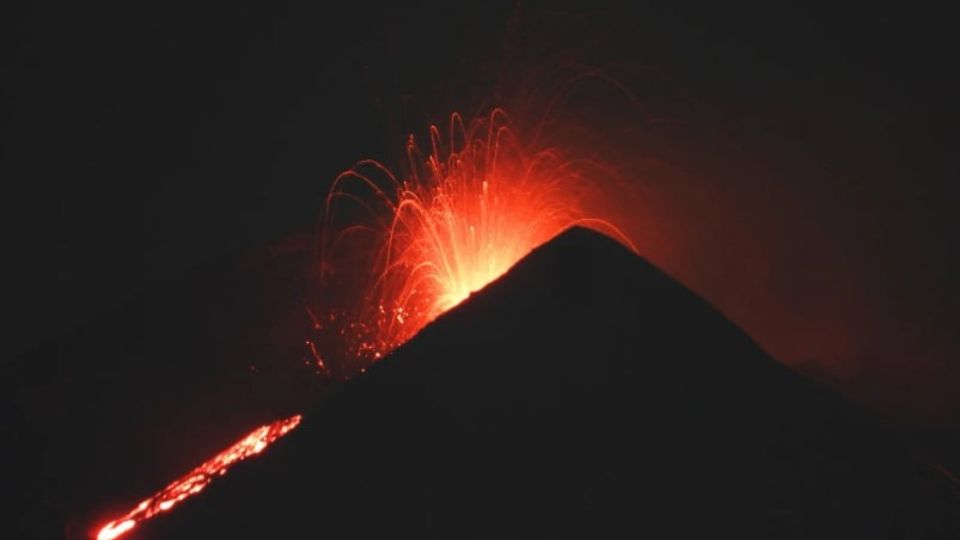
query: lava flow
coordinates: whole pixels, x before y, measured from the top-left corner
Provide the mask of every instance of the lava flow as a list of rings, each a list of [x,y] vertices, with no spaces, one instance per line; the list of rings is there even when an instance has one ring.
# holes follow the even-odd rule
[[[127,514],[106,524],[97,534],[97,540],[113,540],[134,528],[137,524],[158,514],[169,510],[181,501],[202,491],[213,479],[226,473],[230,466],[262,451],[269,445],[295,428],[300,423],[301,415],[296,415],[292,417],[261,426],[227,449],[204,463],[153,496],[143,501]]]
[[[365,298],[341,311],[348,327],[339,329],[339,339],[347,339],[345,357],[359,359],[362,368],[408,340],[429,322],[503,274],[529,252],[571,226],[582,225],[607,233],[635,250],[629,239],[609,221],[588,216],[581,202],[603,186],[596,180],[605,173],[588,160],[571,160],[554,148],[527,148],[509,125],[505,111],[496,108],[489,116],[466,123],[459,114],[452,114],[446,140],[435,125],[430,128],[431,153],[424,158],[411,135],[407,145],[409,176],[401,181],[386,167],[372,160],[362,161],[336,178],[328,194],[320,235],[321,272],[326,289],[342,289],[335,274],[367,277]]]

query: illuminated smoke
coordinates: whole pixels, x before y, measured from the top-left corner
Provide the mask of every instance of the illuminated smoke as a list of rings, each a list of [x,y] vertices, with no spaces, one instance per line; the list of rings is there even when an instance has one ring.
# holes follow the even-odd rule
[[[233,464],[260,453],[269,445],[295,428],[300,423],[301,415],[296,415],[292,417],[261,426],[230,447],[171,484],[153,496],[143,501],[127,514],[108,523],[99,530],[96,540],[112,540],[131,530],[138,524],[162,512],[166,512],[183,500],[202,491],[207,485],[217,477],[225,474]]]
[[[413,336],[429,322],[503,274],[530,251],[575,224],[603,231],[633,248],[631,242],[611,222],[586,215],[583,202],[600,188],[596,167],[586,160],[571,160],[554,148],[528,149],[508,124],[507,115],[500,109],[466,124],[459,114],[452,114],[446,138],[435,125],[430,128],[430,155],[424,156],[411,135],[407,147],[410,175],[401,181],[390,169],[372,160],[362,161],[336,178],[327,196],[320,238],[321,266],[326,287],[336,287],[337,273],[367,275],[366,293],[360,303],[344,310],[347,327],[340,329],[340,339],[346,339],[347,356],[359,359],[362,366],[378,359]]]

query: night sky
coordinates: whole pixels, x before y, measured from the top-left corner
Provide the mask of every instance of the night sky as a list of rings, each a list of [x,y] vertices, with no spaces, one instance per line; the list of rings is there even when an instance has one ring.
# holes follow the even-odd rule
[[[400,164],[406,134],[445,120],[454,109],[473,116],[501,104],[528,126],[566,76],[597,69],[630,90],[633,100],[587,85],[563,112],[575,128],[554,137],[613,164],[630,187],[616,211],[644,255],[715,304],[774,356],[900,416],[954,420],[960,417],[955,243],[956,209],[957,44],[953,20],[944,13],[886,8],[815,8],[803,3],[773,7],[689,6],[581,7],[528,2],[363,5],[283,2],[215,8],[167,3],[4,7],[2,22],[2,138],[0,169],[6,196],[7,317],[3,357],[16,358],[198,267],[311,230],[332,177],[365,156]]]

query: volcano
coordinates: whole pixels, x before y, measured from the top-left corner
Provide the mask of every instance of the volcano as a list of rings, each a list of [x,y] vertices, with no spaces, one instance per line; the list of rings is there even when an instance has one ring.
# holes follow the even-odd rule
[[[765,354],[748,337],[709,304],[618,243],[596,232],[574,227],[533,252],[502,277],[445,314],[378,364],[340,387],[305,414],[300,428],[275,444],[267,455],[243,464],[170,515],[144,524],[130,538],[351,538],[604,538],[608,537],[699,538],[718,535],[745,538],[904,538],[949,537],[960,529],[956,494],[937,489],[891,429],[835,392],[793,372]]]

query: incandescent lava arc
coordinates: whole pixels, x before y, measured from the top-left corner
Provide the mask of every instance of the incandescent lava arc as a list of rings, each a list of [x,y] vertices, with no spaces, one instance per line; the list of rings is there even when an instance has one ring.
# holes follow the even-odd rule
[[[510,126],[505,111],[497,108],[487,116],[465,122],[460,114],[452,113],[445,137],[437,126],[430,127],[430,154],[424,157],[411,134],[407,144],[409,176],[401,180],[387,167],[373,160],[361,161],[335,179],[326,199],[320,233],[321,275],[325,288],[341,289],[336,274],[367,278],[364,297],[339,310],[346,327],[339,330],[338,340],[346,340],[346,358],[359,359],[362,368],[408,340],[429,322],[503,274],[529,252],[575,224],[608,234],[636,251],[630,240],[608,218],[588,214],[582,201],[610,191],[603,181],[611,172],[590,159],[572,159],[556,148],[530,148]]]

